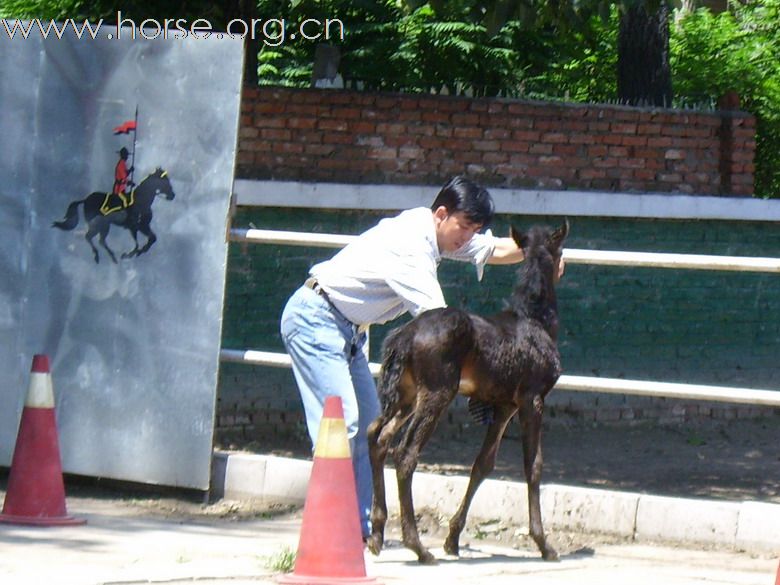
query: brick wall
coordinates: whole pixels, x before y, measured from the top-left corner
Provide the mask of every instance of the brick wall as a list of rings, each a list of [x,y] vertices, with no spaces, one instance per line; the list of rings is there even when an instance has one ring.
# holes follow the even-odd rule
[[[596,105],[537,102],[505,99],[370,93],[336,90],[269,88],[243,88],[237,176],[248,178],[356,183],[442,184],[454,174],[466,174],[487,186],[633,192],[658,192],[749,196],[753,193],[755,118],[739,111],[701,112]]]

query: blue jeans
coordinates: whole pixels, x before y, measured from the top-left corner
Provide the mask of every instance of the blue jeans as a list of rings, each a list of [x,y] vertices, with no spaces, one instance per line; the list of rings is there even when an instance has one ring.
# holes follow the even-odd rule
[[[358,333],[357,326],[350,322],[323,297],[304,286],[297,290],[287,302],[281,318],[281,335],[287,351],[291,358],[293,371],[303,404],[309,434],[312,444],[316,444],[325,398],[332,395],[341,397],[353,462],[361,528],[364,537],[370,534],[370,513],[373,491],[371,470],[366,433],[368,425],[381,413],[375,383],[368,367],[368,360],[363,350],[367,337],[365,333]]]

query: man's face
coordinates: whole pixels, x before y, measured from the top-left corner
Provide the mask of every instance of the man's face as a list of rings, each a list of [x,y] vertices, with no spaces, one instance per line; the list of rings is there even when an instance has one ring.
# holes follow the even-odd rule
[[[463,212],[448,213],[446,208],[442,206],[434,210],[434,219],[436,228],[437,240],[440,252],[452,252],[460,248],[468,242],[482,228],[481,224],[470,221]]]

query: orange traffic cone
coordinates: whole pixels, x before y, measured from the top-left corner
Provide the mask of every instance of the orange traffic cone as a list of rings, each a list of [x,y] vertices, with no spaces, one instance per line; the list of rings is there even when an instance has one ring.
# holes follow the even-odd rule
[[[775,585],[780,585],[780,563],[778,566],[778,570],[777,572]]]
[[[56,526],[82,524],[87,521],[67,516],[55,416],[53,391],[48,356],[38,354],[33,358],[28,391],[21,419],[11,466],[6,496],[0,522],[40,526]]]
[[[291,575],[282,575],[278,582],[299,585],[320,585],[367,584],[376,583],[375,579],[366,576],[354,473],[344,418],[341,397],[331,396],[326,399],[315,448],[312,469],[304,508],[302,524],[294,571]]]

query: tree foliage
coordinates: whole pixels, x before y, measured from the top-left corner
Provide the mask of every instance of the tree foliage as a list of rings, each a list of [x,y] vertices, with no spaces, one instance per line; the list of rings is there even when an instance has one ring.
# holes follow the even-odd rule
[[[741,108],[754,114],[757,120],[756,194],[765,197],[780,197],[780,26],[780,0],[764,0],[745,3],[733,2],[729,11],[714,15],[704,8],[683,16],[676,26],[671,40],[672,66],[677,94],[715,103],[726,91],[735,90],[741,99]]]

